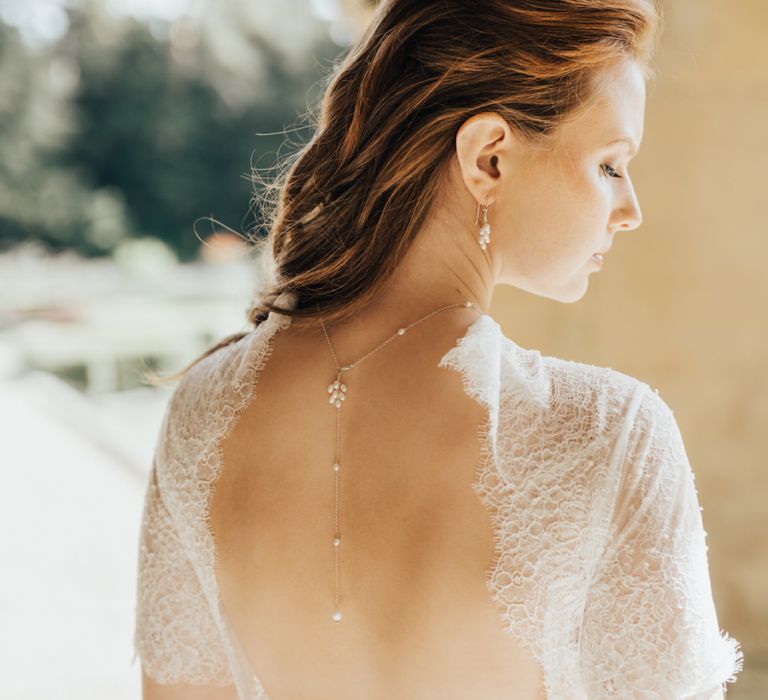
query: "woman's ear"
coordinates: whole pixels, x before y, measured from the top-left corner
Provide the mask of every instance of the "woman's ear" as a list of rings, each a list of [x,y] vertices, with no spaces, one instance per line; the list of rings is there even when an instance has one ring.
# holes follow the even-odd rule
[[[508,123],[498,113],[486,112],[469,117],[459,128],[456,137],[456,156],[462,180],[477,202],[492,204],[504,177],[512,172],[513,158],[517,153],[517,141]]]

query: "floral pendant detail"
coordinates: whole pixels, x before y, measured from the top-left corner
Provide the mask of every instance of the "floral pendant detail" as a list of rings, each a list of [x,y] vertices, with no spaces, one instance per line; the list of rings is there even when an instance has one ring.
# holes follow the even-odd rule
[[[340,408],[346,396],[347,386],[341,382],[341,376],[342,372],[339,372],[335,381],[327,387],[327,391],[329,395],[329,403],[333,405],[338,409]]]

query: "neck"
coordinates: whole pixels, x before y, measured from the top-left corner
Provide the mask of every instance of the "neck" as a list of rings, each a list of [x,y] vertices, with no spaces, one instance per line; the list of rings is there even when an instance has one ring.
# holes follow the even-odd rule
[[[458,230],[455,222],[450,226],[434,220],[421,230],[406,255],[390,278],[384,283],[373,298],[359,314],[361,324],[390,327],[409,322],[445,305],[470,301],[484,313],[489,313],[495,278],[490,246],[485,252],[481,249],[472,231]]]
[[[443,307],[457,304],[456,308],[447,309],[426,320],[423,327],[411,329],[427,340],[438,335],[443,339],[462,335],[468,325],[478,318],[478,312],[488,313],[493,289],[490,250],[484,252],[470,232],[446,233],[452,229],[433,227],[422,231],[395,272],[383,285],[365,307],[349,318],[332,324],[328,327],[334,346],[341,355],[339,359],[354,358],[373,347],[399,328],[414,322]],[[473,307],[465,307],[466,301],[472,301]]]

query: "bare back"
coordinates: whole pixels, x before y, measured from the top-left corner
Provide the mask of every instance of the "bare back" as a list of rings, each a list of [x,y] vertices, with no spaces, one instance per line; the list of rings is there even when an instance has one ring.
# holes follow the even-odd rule
[[[471,488],[481,457],[479,436],[486,409],[463,393],[461,374],[435,366],[465,330],[459,323],[447,322],[397,340],[344,375],[350,391],[341,411],[340,482],[340,598],[343,620],[334,623],[334,537],[336,409],[328,403],[327,387],[336,373],[323,333],[286,329],[273,336],[271,353],[259,376],[254,397],[222,444],[223,465],[210,506],[210,521],[217,547],[216,573],[222,602],[248,659],[272,700],[422,698],[503,700],[543,697],[541,668],[531,654],[503,631],[501,619],[484,579],[495,554],[490,515]],[[337,348],[340,363],[356,360]]]

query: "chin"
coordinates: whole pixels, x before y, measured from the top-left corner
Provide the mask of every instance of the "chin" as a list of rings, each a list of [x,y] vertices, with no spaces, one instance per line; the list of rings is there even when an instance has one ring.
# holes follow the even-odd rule
[[[561,291],[561,294],[551,297],[557,301],[568,304],[578,302],[585,296],[588,289],[588,277],[586,276],[581,279],[573,283],[573,285]]]
[[[588,276],[583,274],[580,276],[575,276],[559,287],[554,287],[551,284],[547,285],[536,284],[533,280],[517,280],[506,282],[511,286],[539,297],[547,298],[562,303],[574,303],[580,301],[585,295],[588,289]]]

